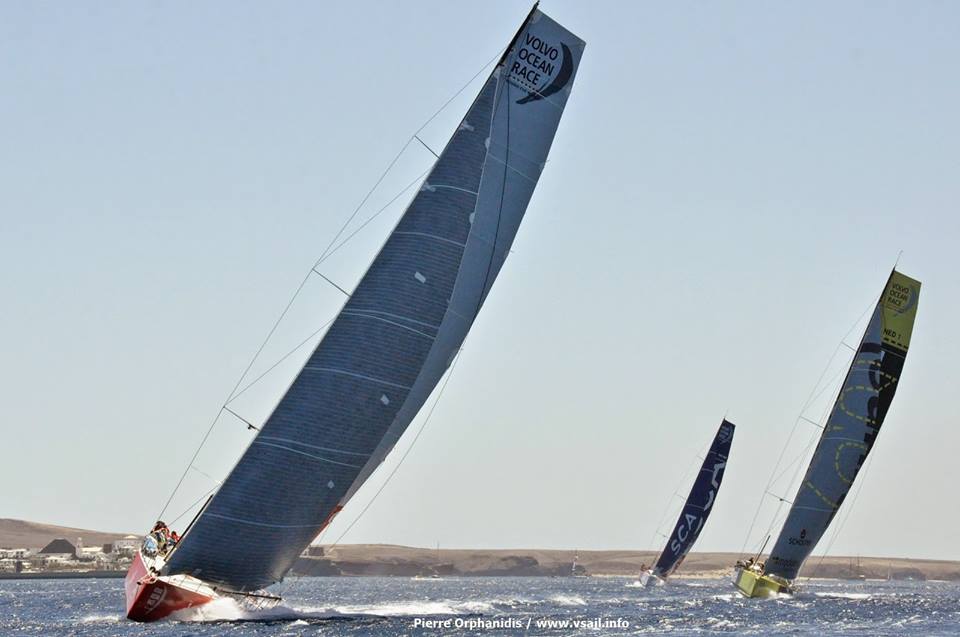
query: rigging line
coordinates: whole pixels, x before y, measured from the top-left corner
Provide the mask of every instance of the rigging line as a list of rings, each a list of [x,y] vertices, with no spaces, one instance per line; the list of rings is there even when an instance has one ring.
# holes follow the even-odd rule
[[[800,453],[789,463],[782,469],[768,485],[768,489],[781,480],[788,471],[793,467],[796,462],[802,465],[801,461],[807,457],[813,444],[819,439],[819,432],[812,432],[809,441]],[[801,415],[799,418],[817,426],[820,431],[824,430],[826,426],[826,419],[829,413],[833,409],[833,404],[827,404],[818,422]],[[813,398],[814,401],[827,390],[835,387],[838,379],[842,375],[846,373],[845,370],[841,370],[831,378],[831,380],[822,387]],[[795,483],[798,471],[796,469],[790,482],[787,485],[786,490],[790,491]],[[825,422],[820,426],[819,422]]]
[[[352,295],[344,289],[329,278],[323,274],[314,267],[311,272],[319,276],[332,286],[342,293],[349,299]]]
[[[312,272],[308,271],[283,310],[269,331],[267,336],[261,344],[221,406],[206,431],[198,446],[157,518],[161,519],[181,486],[192,465],[193,465],[210,436],[224,410],[234,397],[236,392],[290,309],[311,276]]]
[[[247,425],[247,428],[250,430],[260,431],[260,427],[258,427],[225,405],[223,409],[233,415]]]
[[[401,191],[370,217],[352,232],[317,262],[313,267],[316,268],[338,251],[384,211],[388,208],[407,191],[416,184],[420,182],[432,169],[432,166],[418,175],[415,179],[405,186]]]
[[[449,372],[440,388],[436,399],[427,414],[424,420],[410,444],[374,495],[354,519],[329,548],[334,548],[362,517],[389,483],[412,450],[429,423],[439,403],[460,359],[461,347],[452,363]]]
[[[788,492],[796,491],[798,495],[802,485],[801,471],[813,460],[813,454],[817,451],[815,447],[822,436],[822,432],[813,431],[807,444],[803,450],[791,464],[796,463],[794,471],[788,484]],[[841,377],[846,378],[852,361],[844,360],[844,368],[834,375],[829,382],[825,383],[809,400],[805,408],[809,408],[810,404],[826,391],[835,387],[837,379]],[[840,350],[842,345],[846,345],[846,339],[861,322],[872,306],[871,304],[860,316],[841,341],[835,350],[828,367],[832,365],[833,359]],[[828,416],[834,406],[832,403],[825,406],[820,420],[824,422],[823,430],[825,430]],[[766,535],[770,535],[778,522],[777,517],[782,509],[780,505],[767,530]],[[790,464],[776,477],[777,482],[789,469]],[[842,379],[837,392],[842,388]],[[810,461],[803,462],[809,455]],[[826,368],[820,379],[825,376]],[[772,486],[772,482],[768,487]]]
[[[819,422],[802,415],[801,414],[800,418],[809,424],[813,425],[819,429],[824,429],[824,425],[821,425]]]
[[[181,519],[190,511],[199,504],[211,495],[220,485],[216,485],[211,488],[198,499],[190,505],[179,515],[170,522],[167,526],[171,526]]]
[[[302,347],[313,339],[333,322],[334,318],[331,318],[292,349],[256,378],[236,393],[232,399],[226,404],[229,404],[243,394],[266,376]]]
[[[207,429],[191,459],[157,517],[161,518],[166,511],[182,484],[192,465],[209,438],[223,411],[223,407],[230,403],[237,396],[236,392],[245,379],[308,281],[313,270],[327,257],[332,254],[330,250],[349,225],[372,194],[379,186],[413,140],[412,136],[403,146],[361,201],[312,267],[307,273],[296,289],[293,295],[269,331],[266,337],[253,356]],[[467,88],[496,60],[503,54],[502,49],[482,67],[452,96],[429,117],[413,135],[417,136],[428,125]],[[335,251],[357,234],[354,232],[342,243],[332,251]]]
[[[225,408],[251,388],[306,344],[312,340],[335,320],[336,316],[328,320],[316,330],[285,354],[266,370],[238,391],[236,391],[226,404]],[[314,269],[313,272],[322,277],[349,297],[352,296],[318,271]],[[392,201],[386,206],[376,213],[361,226],[356,232],[358,232],[376,216],[390,205]],[[450,307],[447,310],[461,319],[468,320]],[[418,181],[414,180],[407,189]],[[340,248],[338,245],[331,254]],[[349,236],[345,241],[350,240]]]
[[[787,492],[796,492],[798,496],[802,483],[800,480],[800,473],[804,466],[810,464],[803,462],[807,457],[811,450],[820,438],[820,433],[816,431],[811,433],[810,438],[805,448],[791,464],[797,463],[788,485]],[[791,508],[786,511],[788,516],[794,503],[780,497],[778,507],[763,537],[771,536],[774,527],[786,521],[786,515],[781,521],[779,517],[784,504],[789,504]],[[780,475],[777,480],[784,475],[789,468],[789,464]]]
[[[814,402],[820,398],[825,392],[832,389],[838,391],[840,387],[840,382],[853,362],[853,357],[843,358],[844,365],[842,369],[838,370],[830,379],[829,381],[825,382],[822,386],[811,399],[810,403],[805,407],[804,412],[812,406]],[[833,407],[833,403],[828,403],[825,408],[824,413],[821,414],[821,421],[826,417],[829,411]],[[800,418],[805,418],[802,413]]]
[[[661,518],[655,529],[650,541],[651,546],[655,543],[658,535],[664,535],[661,531],[665,522],[670,518],[675,509],[674,499],[672,497],[667,503]],[[692,472],[694,472],[701,463],[698,463],[698,459],[694,456],[688,463],[674,492],[674,496],[678,496],[684,486],[689,483],[689,478]],[[677,514],[682,513],[683,507],[681,506]],[[662,551],[657,553],[657,560]],[[709,453],[709,447],[704,454]],[[712,447],[712,438],[709,446]],[[694,481],[696,479],[694,474]]]
[[[789,469],[793,462],[778,475],[778,470],[782,463],[792,440],[798,429],[801,421],[798,415],[774,465],[769,478],[760,497],[755,513],[747,532],[740,553],[744,553],[755,526],[767,492],[771,489],[774,482],[780,479]],[[820,386],[840,348],[838,343],[810,393],[800,409],[800,415],[806,410],[814,399]],[[778,507],[776,515],[780,512]]]
[[[322,262],[327,253],[342,235],[353,220],[392,169],[414,139],[411,136],[404,144],[371,188],[367,192],[324,250],[315,264],[314,268]]]
[[[419,138],[419,134],[490,66],[502,53],[502,49],[485,64],[458,90],[431,115],[414,133],[406,142],[374,185],[367,193],[322,253],[314,267],[316,267],[332,253],[331,249],[375,191],[409,145],[416,139],[426,146]],[[431,148],[427,147],[432,152]]]
[[[772,530],[777,523],[784,504],[784,500],[780,499],[769,526],[761,536],[761,538],[766,538],[763,542],[764,545],[768,542],[771,536]],[[760,552],[762,553],[764,546],[762,546]]]
[[[817,444],[826,428],[827,419],[833,408],[834,404],[827,404],[817,423],[804,417],[804,419],[818,427],[818,431],[811,432],[808,442],[801,452],[787,465],[783,469],[772,482],[771,486],[780,481],[796,463],[793,474],[786,487],[787,492],[798,492],[803,484],[799,481],[800,469],[812,461],[811,449]],[[827,389],[834,388],[839,377],[845,375],[846,369],[837,373],[817,394],[814,400],[824,393]],[[806,463],[802,462],[810,456],[810,460]],[[772,529],[773,523],[767,533]],[[819,422],[825,423],[821,426]],[[850,367],[848,363],[845,367]]]
[[[196,450],[187,466],[184,470],[172,492],[160,512],[155,519],[162,519],[166,511],[190,470],[191,467],[195,462],[206,441],[209,437],[213,429],[223,412],[223,407],[221,406],[202,439],[200,444]]]
[[[794,491],[794,485],[796,485],[796,492],[799,494],[800,485],[798,483],[800,472],[804,466],[803,460],[807,457],[810,449],[819,438],[818,432],[813,432],[809,442],[800,455],[795,461],[796,467],[788,485],[788,492]],[[792,507],[793,503],[781,498],[777,511],[768,528],[764,536],[770,536],[774,527],[778,522],[777,517],[782,509],[784,503],[788,504]],[[787,513],[789,516],[789,509]]]
[[[435,158],[439,159],[439,155],[417,135],[414,135],[414,139],[417,141],[432,154],[433,154]]]
[[[191,469],[215,483],[217,486],[222,485],[222,482],[213,477],[201,470],[197,467],[195,465],[191,465]]]
[[[414,134],[415,136],[420,134],[443,110],[467,88],[488,68],[501,57],[506,48],[501,48],[498,52],[471,77],[469,81],[465,84],[438,109]]]
[[[818,438],[818,432],[813,432],[809,441],[799,454],[789,463],[782,470],[770,484],[769,487],[771,488],[777,483],[792,469],[795,471],[790,480],[786,485],[785,490],[788,493],[794,490],[799,468],[803,466],[803,461],[809,453],[811,448]],[[771,493],[769,489],[766,493]]]
[[[838,343],[807,398],[804,402],[799,413],[802,415],[812,402],[822,394],[825,389],[820,387],[825,377],[842,345],[862,321],[871,308],[875,307],[875,303],[871,303],[861,314]],[[777,470],[782,462],[790,443],[800,424],[800,416],[796,420],[784,445],[781,450],[764,490],[770,490],[776,476],[777,481],[787,471],[785,470],[777,477]],[[741,554],[745,551],[763,504],[765,494],[762,494],[741,549]]]

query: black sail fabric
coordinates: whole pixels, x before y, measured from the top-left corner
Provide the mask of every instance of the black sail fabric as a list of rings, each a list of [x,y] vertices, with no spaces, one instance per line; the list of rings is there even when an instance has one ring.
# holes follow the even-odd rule
[[[680,515],[666,546],[661,553],[653,569],[654,574],[665,579],[677,568],[695,543],[711,512],[720,488],[731,447],[735,428],[734,424],[724,419],[719,428],[686,500]]]
[[[765,567],[765,572],[791,580],[797,577],[802,565],[824,534],[850,490],[875,441],[897,389],[910,340],[920,291],[920,283],[894,270],[885,287],[851,365],[795,499]]]
[[[184,573],[240,592],[259,589],[281,580],[300,554],[380,464],[424,404],[459,349],[505,259],[543,167],[571,87],[585,43],[536,9],[526,20],[513,43],[488,80],[397,225],[333,324],[231,473],[171,555],[164,573]]]

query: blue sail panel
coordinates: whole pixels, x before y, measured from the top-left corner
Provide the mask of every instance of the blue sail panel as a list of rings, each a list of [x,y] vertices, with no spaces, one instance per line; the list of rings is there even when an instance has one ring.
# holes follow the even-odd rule
[[[720,426],[687,498],[678,520],[653,569],[654,574],[661,578],[666,578],[679,566],[698,538],[713,508],[720,488],[731,447],[735,428],[734,424],[724,419]]]
[[[534,10],[487,81],[395,228],[336,319],[242,457],[169,558],[165,573],[184,573],[238,591],[258,590],[282,579],[304,549],[347,502],[384,459],[429,397],[460,347],[508,253],[552,143],[585,44],[539,10]],[[533,71],[534,55],[544,58]]]

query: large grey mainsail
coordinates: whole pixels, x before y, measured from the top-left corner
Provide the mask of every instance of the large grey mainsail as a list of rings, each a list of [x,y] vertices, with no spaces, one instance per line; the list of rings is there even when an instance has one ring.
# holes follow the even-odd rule
[[[920,283],[894,270],[885,286],[827,422],[810,464],[775,545],[765,565],[765,573],[791,580],[796,578],[802,565],[823,535],[844,500],[875,441],[897,388],[909,344],[920,291]]]
[[[185,573],[239,591],[258,589],[281,580],[299,555],[385,458],[431,393],[456,354],[504,262],[546,160],[584,48],[584,42],[535,8],[487,81],[394,230],[315,351],[217,493],[213,497],[168,560],[165,573]]]

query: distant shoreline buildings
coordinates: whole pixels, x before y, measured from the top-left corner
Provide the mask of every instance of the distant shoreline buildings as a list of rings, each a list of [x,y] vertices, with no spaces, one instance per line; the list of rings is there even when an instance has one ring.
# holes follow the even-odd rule
[[[85,546],[81,537],[75,543],[63,538],[56,538],[40,549],[24,548],[0,548],[0,573],[22,573],[103,571],[123,571],[128,568],[141,542],[141,538],[134,535],[128,535],[111,542],[95,546]]]

